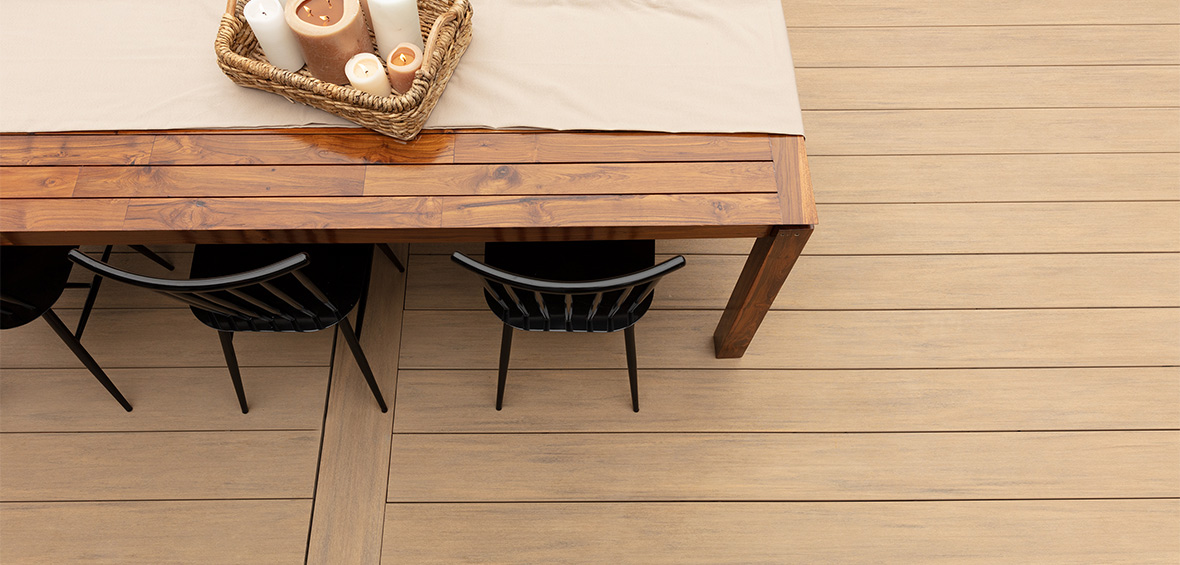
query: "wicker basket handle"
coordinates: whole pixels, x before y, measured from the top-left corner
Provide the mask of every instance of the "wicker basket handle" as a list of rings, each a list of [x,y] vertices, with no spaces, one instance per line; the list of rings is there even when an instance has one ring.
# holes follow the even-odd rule
[[[227,3],[226,14],[232,17],[236,16],[236,12],[237,0],[228,0]]]
[[[467,0],[456,0],[449,9],[438,17],[432,26],[426,42],[424,55],[425,59],[419,72],[419,76],[431,76],[433,59],[432,55],[434,52],[439,35],[443,26],[458,18],[467,11]]]

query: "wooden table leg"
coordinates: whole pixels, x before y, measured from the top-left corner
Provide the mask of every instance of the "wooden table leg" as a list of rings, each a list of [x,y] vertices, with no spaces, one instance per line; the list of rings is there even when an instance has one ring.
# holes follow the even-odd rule
[[[756,240],[714,334],[715,352],[717,358],[737,358],[742,357],[794,265],[813,230],[812,226],[776,228],[772,234]]]

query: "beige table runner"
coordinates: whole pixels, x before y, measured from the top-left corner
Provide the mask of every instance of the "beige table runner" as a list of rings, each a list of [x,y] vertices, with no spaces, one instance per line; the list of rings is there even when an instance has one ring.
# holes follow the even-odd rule
[[[556,129],[635,130],[682,132],[758,132],[802,134],[803,128],[780,0],[473,0],[473,40],[426,127],[526,127]],[[337,117],[266,93],[235,86],[217,68],[212,46],[224,0],[0,0],[0,10],[10,22],[0,34],[0,132],[132,129],[276,127],[351,124]]]

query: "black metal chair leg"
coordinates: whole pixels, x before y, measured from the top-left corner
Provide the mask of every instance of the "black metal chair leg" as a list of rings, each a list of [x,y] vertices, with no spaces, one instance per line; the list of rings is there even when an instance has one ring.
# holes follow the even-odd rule
[[[406,269],[405,267],[388,244],[384,243],[376,244],[391,262],[392,262],[399,272],[404,273]]]
[[[624,329],[630,383],[631,395],[634,413],[639,411],[638,389],[637,376],[637,362],[634,326],[631,326]]]
[[[42,316],[62,340],[93,375],[119,403],[127,412],[132,411],[132,407],[105,373],[93,358],[55,313],[50,308]]]
[[[497,390],[496,411],[502,410],[502,405],[510,356],[511,346],[512,342],[513,328],[505,323],[503,327],[500,358]]]
[[[75,330],[73,336],[80,341],[98,295],[102,280],[101,276],[95,275],[89,285],[89,290],[85,301]],[[108,262],[114,245],[107,245],[102,254],[101,259],[104,263]]]
[[[233,338],[233,332],[219,331],[219,337],[221,345],[240,406],[243,414],[248,413],[248,406],[245,395],[238,363],[232,342]]]
[[[175,266],[168,261],[145,246],[141,245],[130,245],[129,247],[138,252],[169,271],[175,270]]]
[[[389,411],[371,368],[361,348],[358,340],[351,325],[347,319],[340,319],[339,325],[341,332],[378,403],[383,413]]]

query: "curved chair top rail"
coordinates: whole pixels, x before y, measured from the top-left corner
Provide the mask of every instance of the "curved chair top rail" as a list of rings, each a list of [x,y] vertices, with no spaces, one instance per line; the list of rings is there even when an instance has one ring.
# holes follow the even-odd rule
[[[68,256],[70,260],[102,276],[131,285],[163,292],[212,292],[232,289],[265,282],[300,269],[310,264],[310,256],[306,253],[302,252],[267,266],[231,275],[201,279],[176,280],[145,276],[125,271],[111,266],[74,249],[69,252]]]
[[[589,294],[612,291],[643,284],[662,277],[685,266],[686,262],[685,258],[679,255],[649,268],[629,274],[611,278],[588,281],[554,281],[527,277],[498,269],[470,258],[460,252],[454,252],[451,257],[453,261],[487,279],[517,288],[544,293],[563,294]]]

